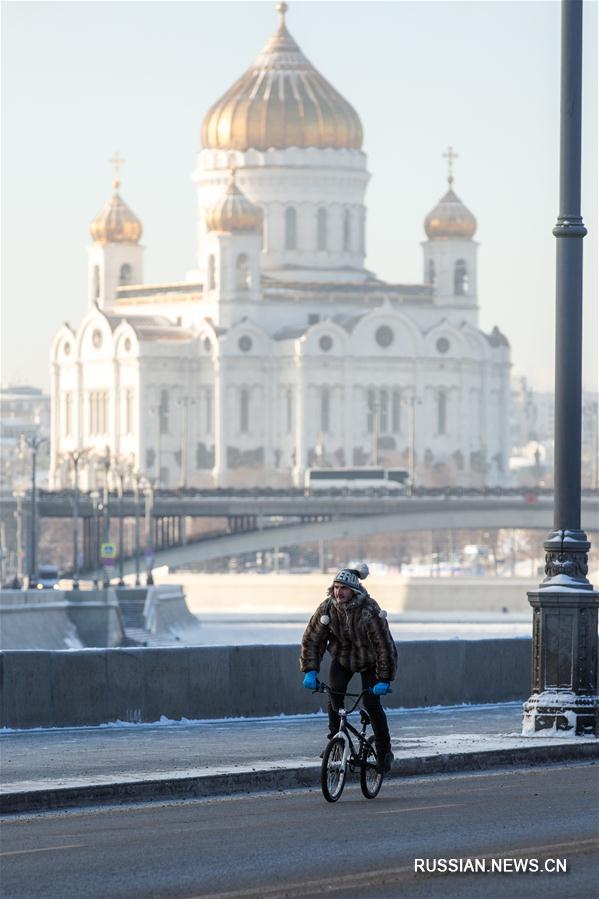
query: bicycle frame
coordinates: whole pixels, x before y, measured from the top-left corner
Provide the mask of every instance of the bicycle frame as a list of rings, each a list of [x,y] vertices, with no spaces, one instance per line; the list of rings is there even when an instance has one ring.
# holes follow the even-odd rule
[[[361,758],[364,745],[367,744],[366,729],[370,722],[370,718],[367,712],[361,708],[360,713],[362,728],[359,732],[346,718],[357,708],[362,697],[368,694],[369,690],[364,690],[359,694],[344,694],[357,700],[350,709],[340,708],[336,710],[340,718],[339,732],[334,736],[339,736],[344,740],[345,746],[342,762],[343,766],[362,767],[375,767],[374,765]],[[325,683],[320,683],[318,688],[315,692],[327,692],[332,697],[334,692]],[[357,752],[351,737],[351,733],[358,739],[358,750]]]

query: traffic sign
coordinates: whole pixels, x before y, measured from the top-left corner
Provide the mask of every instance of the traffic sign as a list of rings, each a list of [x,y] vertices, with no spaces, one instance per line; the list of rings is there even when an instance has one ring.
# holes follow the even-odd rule
[[[113,564],[117,557],[116,544],[111,542],[106,542],[101,544],[100,553],[100,557],[102,562],[107,565]]]

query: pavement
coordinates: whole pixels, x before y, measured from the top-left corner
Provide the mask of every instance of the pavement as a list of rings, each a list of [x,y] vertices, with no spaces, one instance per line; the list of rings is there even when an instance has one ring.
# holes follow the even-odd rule
[[[315,786],[319,783],[320,767],[319,753],[325,742],[328,722],[322,709],[314,714],[271,718],[173,722],[164,719],[154,724],[111,724],[95,727],[0,731],[0,753],[1,767],[0,810],[3,814],[30,813],[62,808],[156,800],[207,797]],[[525,737],[521,735],[522,705],[518,702],[496,704],[389,710],[388,715],[395,761],[389,777],[393,778],[599,758],[599,738],[547,732]],[[315,708],[323,704],[320,696],[315,698]]]

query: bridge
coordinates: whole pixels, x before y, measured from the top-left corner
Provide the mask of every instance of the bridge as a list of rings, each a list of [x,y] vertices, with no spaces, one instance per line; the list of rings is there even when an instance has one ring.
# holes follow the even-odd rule
[[[120,498],[112,493],[109,498],[110,520],[128,519],[129,528],[136,519],[141,534],[149,522],[152,530],[150,541],[144,532],[141,546],[151,545],[158,564],[176,566],[279,547],[368,535],[437,530],[519,528],[549,531],[552,523],[552,497],[506,491],[501,495],[462,496],[455,487],[439,497],[440,490],[421,496],[304,496],[298,491],[261,493],[246,491],[181,492],[155,491],[149,503],[145,497],[127,493]],[[103,532],[102,513],[97,494],[82,493],[78,500],[83,563],[82,569],[91,573],[100,569],[99,550]],[[74,497],[72,491],[39,492],[38,512],[40,519],[73,519]],[[599,527],[599,494],[584,496],[582,505],[583,521],[588,531]],[[193,536],[185,527],[189,519],[213,520],[216,533]],[[21,507],[24,518],[30,517],[30,496],[24,496]],[[16,502],[15,497],[6,497],[4,516]],[[125,570],[132,570],[134,561],[125,562]]]
[[[544,499],[529,504],[520,499],[461,499],[429,500],[385,498],[374,501],[370,499],[338,498],[334,501],[303,497],[301,502],[291,504],[277,500],[239,499],[205,506],[213,515],[223,517],[227,508],[231,518],[255,522],[253,527],[234,529],[225,534],[180,542],[176,545],[157,547],[156,563],[178,568],[192,562],[204,562],[228,556],[274,549],[286,546],[379,534],[396,534],[436,530],[522,528],[547,532],[552,528],[553,500]],[[583,516],[589,530],[599,526],[599,498],[587,498],[582,505]],[[125,563],[125,573],[135,570],[133,560]]]

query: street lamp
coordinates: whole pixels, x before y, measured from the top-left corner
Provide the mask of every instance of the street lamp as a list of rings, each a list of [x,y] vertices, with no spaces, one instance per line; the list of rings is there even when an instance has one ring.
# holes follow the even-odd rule
[[[132,477],[134,485],[135,505],[135,586],[140,586],[140,565],[141,543],[141,486],[146,480],[142,472],[136,470],[132,472]]]
[[[102,543],[106,544],[110,542],[110,522],[109,499],[109,474],[111,466],[111,453],[110,448],[107,444],[104,454],[98,460],[99,467],[103,470],[103,483],[102,506],[103,524]],[[108,566],[103,560],[103,570],[104,574],[103,581],[103,588],[106,589],[110,586],[110,579]]]
[[[118,586],[124,586],[124,528],[123,505],[124,484],[126,476],[129,472],[129,468],[125,462],[121,459],[117,459],[116,463],[113,467],[113,471],[117,481],[118,506],[119,516],[119,527],[118,531],[119,537],[118,560]]]
[[[145,535],[146,583],[147,587],[154,585],[152,570],[154,555],[152,528],[152,514],[154,493],[152,485],[150,481],[148,481],[144,491],[145,505]]]
[[[79,539],[78,535],[79,515],[79,502],[80,498],[79,483],[79,468],[80,462],[89,454],[89,449],[82,449],[68,452],[66,456],[69,460],[73,468],[74,495],[73,510],[73,569],[72,590],[79,590]]]
[[[21,434],[20,439],[22,447],[27,448],[31,450],[32,467],[31,472],[31,500],[30,543],[29,570],[29,588],[34,588],[37,583],[36,577],[37,567],[37,495],[36,476],[37,454],[39,449],[48,438],[33,436],[28,437],[24,434]]]
[[[16,560],[16,579],[17,589],[22,589],[23,585],[24,554],[23,521],[23,491],[15,491],[16,505],[15,517],[16,521],[16,543],[17,547]]]
[[[554,527],[545,541],[545,578],[538,590],[527,593],[533,610],[533,693],[524,706],[523,732],[529,733],[550,728],[599,733],[599,697],[597,693],[597,631],[599,596],[586,577],[590,543],[581,527],[581,417],[582,395],[582,242],[586,232],[580,210],[581,164],[582,0],[562,0],[560,185],[560,211],[553,233],[557,240],[556,307]]]

